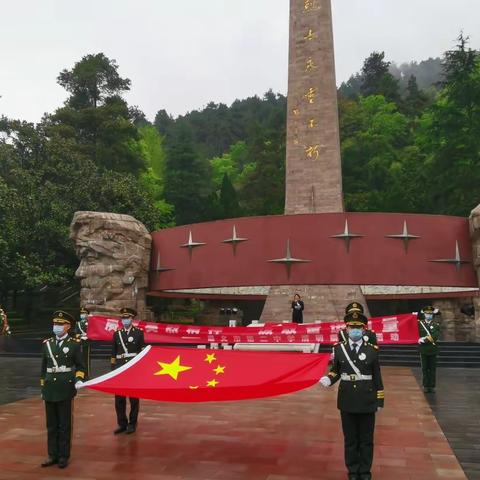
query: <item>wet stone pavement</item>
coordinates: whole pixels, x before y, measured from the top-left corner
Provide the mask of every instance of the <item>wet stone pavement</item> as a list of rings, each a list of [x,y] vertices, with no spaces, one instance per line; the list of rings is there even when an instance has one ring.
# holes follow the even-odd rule
[[[74,452],[67,472],[56,469],[40,469],[38,465],[45,455],[45,431],[43,406],[39,398],[39,358],[0,357],[0,422],[3,434],[0,440],[0,479],[34,480],[60,478],[75,480],[121,480],[140,475],[143,480],[280,480],[346,479],[342,440],[335,390],[315,387],[293,394],[264,400],[185,405],[142,401],[139,428],[135,435],[114,437],[111,430],[116,426],[112,397],[92,391],[82,391],[75,402]],[[419,371],[400,367],[384,367],[386,408],[377,418],[376,445],[373,474],[375,480],[421,480],[461,479],[480,480],[480,434],[479,415],[480,393],[477,370],[443,369],[439,371],[439,385],[436,395],[425,395],[418,386]],[[95,359],[92,364],[94,377],[109,370],[108,359]]]
[[[437,388],[435,394],[424,394],[439,424],[447,438],[449,443],[462,466],[469,480],[480,480],[480,369],[464,369],[442,368],[437,371]],[[421,369],[414,369],[414,373],[420,386],[421,384]]]

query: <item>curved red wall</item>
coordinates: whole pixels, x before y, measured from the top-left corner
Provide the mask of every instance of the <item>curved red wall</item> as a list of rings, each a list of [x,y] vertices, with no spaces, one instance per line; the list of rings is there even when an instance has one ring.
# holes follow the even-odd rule
[[[478,283],[471,261],[472,256],[468,222],[465,218],[445,216],[375,213],[339,213],[283,216],[249,217],[184,226],[152,233],[153,240],[150,291],[230,286],[322,284],[400,285],[448,286],[478,287]],[[287,239],[290,243],[292,257],[311,261],[307,263],[292,265],[289,278],[286,266],[269,262],[269,260],[286,257]],[[409,234],[421,237],[410,242],[406,253],[403,241],[385,237],[401,233],[406,220]],[[455,258],[455,244],[458,242],[461,258],[467,261],[458,270],[454,264],[430,262],[431,260]],[[349,254],[343,240],[330,237],[344,232],[346,218],[350,233],[364,236],[351,240]],[[221,243],[231,237],[234,224],[238,236],[249,239],[237,245],[235,255],[231,244]],[[191,230],[194,241],[207,244],[190,250],[180,246],[186,243]],[[175,269],[170,271],[155,272],[159,255],[162,267]]]

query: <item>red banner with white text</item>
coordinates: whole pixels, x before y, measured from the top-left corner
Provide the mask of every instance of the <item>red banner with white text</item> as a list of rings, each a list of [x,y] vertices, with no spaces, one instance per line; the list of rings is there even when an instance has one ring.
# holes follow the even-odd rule
[[[118,369],[85,383],[85,387],[117,395],[161,401],[188,402],[226,401],[260,398],[290,393],[315,385],[324,374],[328,366],[330,354],[311,354],[275,352],[240,352],[229,350],[213,350],[189,348],[175,348],[147,346],[138,356]]]
[[[221,344],[250,343],[298,343],[331,344],[338,342],[338,332],[345,327],[344,322],[333,322],[306,324],[266,324],[262,326],[240,327],[206,326],[197,326],[164,324],[134,320],[133,325],[144,330],[146,343],[169,344],[202,344],[217,343]],[[415,314],[403,314],[391,316],[370,318],[368,327],[376,333],[379,344],[416,344],[419,337],[418,333],[417,318]],[[115,317],[95,316],[90,316],[88,320],[88,336],[89,340],[106,341],[111,341],[114,332],[122,326],[120,319]]]

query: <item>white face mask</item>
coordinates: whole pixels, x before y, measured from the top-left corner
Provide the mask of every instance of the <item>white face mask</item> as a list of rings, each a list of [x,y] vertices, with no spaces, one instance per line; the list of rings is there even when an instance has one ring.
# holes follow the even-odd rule
[[[85,314],[81,314],[80,317],[81,320],[85,320],[87,319],[87,315]]]
[[[428,323],[429,322],[433,319],[433,314],[425,314],[425,319]]]
[[[363,329],[359,328],[353,328],[348,330],[348,335],[350,339],[354,342],[357,342],[362,339],[363,335]]]
[[[132,323],[132,319],[130,318],[122,318],[121,320],[124,328],[126,329],[130,328],[130,327]]]
[[[53,333],[58,337],[59,337],[63,336],[64,332],[64,326],[60,325],[54,325],[53,328]]]

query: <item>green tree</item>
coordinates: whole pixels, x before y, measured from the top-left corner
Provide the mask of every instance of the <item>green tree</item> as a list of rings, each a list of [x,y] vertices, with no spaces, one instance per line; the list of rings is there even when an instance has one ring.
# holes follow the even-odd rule
[[[207,161],[202,160],[194,150],[191,132],[186,124],[178,123],[172,131],[167,150],[165,177],[165,199],[175,207],[175,216],[177,224],[186,224],[200,221],[205,218],[205,213],[209,208],[208,203],[210,181]]]
[[[383,96],[360,97],[359,102],[343,103],[341,121],[342,131],[342,156],[343,174],[346,208],[351,211],[382,211],[390,188],[392,168],[401,162],[403,155],[403,149],[408,146],[411,141],[408,118],[398,111],[395,104],[386,100]]]
[[[157,112],[154,122],[154,125],[160,135],[165,136],[174,123],[174,121],[170,115],[166,112],[167,111],[163,109]]]
[[[121,78],[118,73],[118,66],[115,60],[108,59],[103,53],[92,55],[87,55],[70,70],[65,69],[58,75],[57,82],[71,94],[66,103],[76,110],[91,107],[95,108],[106,103],[106,101],[112,97],[120,95],[121,93],[130,89],[131,80]]]
[[[139,130],[141,141],[141,145],[143,149],[143,155],[145,159],[147,167],[152,171],[153,175],[157,178],[163,190],[163,184],[165,173],[166,156],[163,144],[163,139],[159,134],[155,127],[148,125],[146,125],[139,128]]]
[[[30,290],[49,285],[58,285],[72,280],[78,261],[68,236],[70,223],[75,211],[82,210],[105,211],[130,214],[142,221],[152,231],[172,224],[172,214],[167,205],[159,205],[148,190],[141,185],[136,176],[99,169],[91,159],[80,153],[74,140],[57,135],[47,137],[41,125],[35,127],[30,124],[3,119],[0,123],[0,196],[2,203],[0,210],[1,229],[0,234],[0,261],[6,268],[0,270],[0,288]]]
[[[416,78],[413,74],[408,81],[407,94],[404,100],[403,104],[403,108],[408,115],[412,117],[420,116],[423,111],[429,103],[429,99],[427,95],[419,89]]]
[[[480,197],[480,118],[480,53],[468,47],[468,38],[460,35],[456,49],[446,52],[444,59],[444,79],[442,83],[443,89],[434,105],[422,116],[417,142],[422,151],[427,157],[428,188],[431,193],[426,209],[435,213],[466,215],[478,204]]]
[[[360,92],[363,96],[378,95],[384,96],[387,100],[395,102],[398,104],[400,100],[399,85],[397,80],[389,73],[390,62],[385,61],[385,52],[373,52],[365,61],[361,71],[362,83],[360,87]]]
[[[223,179],[220,192],[219,200],[220,208],[220,212],[221,218],[235,218],[240,216],[241,212],[236,191],[227,173],[225,173]]]
[[[246,215],[257,215],[280,214],[284,213],[285,199],[285,160],[286,154],[285,147],[285,120],[283,115],[279,113],[271,118],[269,128],[264,130],[258,129],[257,136],[249,147],[249,159],[255,159],[255,168],[244,178],[243,187],[239,193],[241,207]]]
[[[211,167],[213,187],[215,191],[220,189],[225,175],[227,174],[233,185],[238,186],[247,170],[251,169],[251,163],[249,163],[248,152],[248,146],[244,141],[240,141],[232,145],[231,145],[228,152],[223,154],[221,157],[215,157],[209,161]]]
[[[118,73],[118,67],[115,61],[109,59],[101,53],[94,55],[87,55],[70,70],[63,70],[58,77],[58,83],[71,94],[63,107],[44,119],[44,125],[48,135],[59,135],[65,138],[74,139],[81,154],[88,156],[98,167],[137,174],[146,167],[140,142],[140,136],[134,122],[137,118],[138,108],[130,109],[121,94],[130,89],[130,80],[121,78]]]

